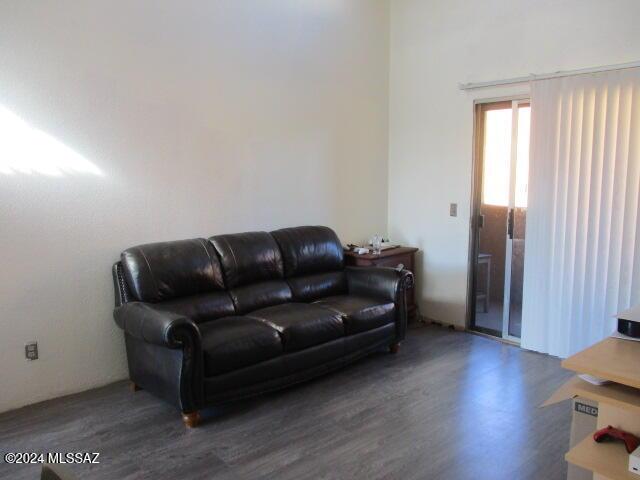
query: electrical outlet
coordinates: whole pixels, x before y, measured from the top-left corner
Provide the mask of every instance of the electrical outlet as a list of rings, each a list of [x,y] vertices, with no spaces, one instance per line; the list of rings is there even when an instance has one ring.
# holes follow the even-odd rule
[[[450,206],[450,216],[453,217],[457,217],[457,203],[451,203]]]
[[[34,342],[30,342],[25,345],[25,357],[29,360],[37,360],[38,358],[38,346],[37,342],[33,341]]]

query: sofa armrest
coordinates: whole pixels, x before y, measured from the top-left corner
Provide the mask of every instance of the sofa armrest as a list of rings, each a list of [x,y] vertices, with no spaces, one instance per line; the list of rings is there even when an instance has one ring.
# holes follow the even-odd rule
[[[346,267],[346,273],[349,293],[371,296],[394,303],[396,307],[396,341],[400,343],[405,337],[407,328],[408,314],[405,291],[413,285],[413,275],[410,271],[387,267]]]
[[[200,330],[194,322],[186,316],[162,310],[152,304],[140,302],[128,302],[114,309],[114,320],[132,341],[126,341],[130,377],[136,384],[177,406],[184,412],[194,412],[202,402],[203,396],[202,365],[202,344]]]
[[[350,293],[367,295],[397,303],[404,300],[404,291],[413,285],[413,275],[410,271],[387,267],[346,267],[348,289]]]
[[[182,348],[186,340],[190,340],[193,345],[200,345],[200,333],[198,328],[192,320],[185,316],[155,308],[151,304],[140,302],[130,302],[114,309],[114,318],[119,327],[132,336],[138,339],[154,345],[163,346],[174,349]]]

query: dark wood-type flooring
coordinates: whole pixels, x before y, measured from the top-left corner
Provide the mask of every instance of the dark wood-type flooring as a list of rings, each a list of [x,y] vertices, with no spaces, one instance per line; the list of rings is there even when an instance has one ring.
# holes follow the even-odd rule
[[[99,465],[75,465],[68,467],[82,479],[425,479],[438,480],[565,479],[566,465],[562,457],[568,446],[570,406],[566,403],[541,409],[537,406],[571,375],[560,368],[558,359],[520,349],[479,336],[433,326],[412,328],[398,355],[382,352],[332,374],[292,388],[205,413],[201,427],[186,430],[177,411],[144,391],[132,393],[125,381],[101,388],[0,414],[0,454],[10,451],[63,452],[89,451],[101,453]],[[38,479],[39,466],[7,465],[0,459],[0,478]]]

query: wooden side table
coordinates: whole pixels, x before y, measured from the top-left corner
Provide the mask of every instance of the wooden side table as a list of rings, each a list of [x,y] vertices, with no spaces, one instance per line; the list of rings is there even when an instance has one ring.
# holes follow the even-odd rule
[[[351,266],[373,266],[396,267],[401,264],[408,270],[415,274],[414,268],[415,266],[415,254],[419,248],[407,247],[396,247],[384,250],[379,254],[367,253],[369,254],[358,254],[352,251],[344,251],[345,264]],[[415,319],[417,311],[415,300],[415,283],[412,287],[406,291],[406,296],[408,315],[410,319]]]

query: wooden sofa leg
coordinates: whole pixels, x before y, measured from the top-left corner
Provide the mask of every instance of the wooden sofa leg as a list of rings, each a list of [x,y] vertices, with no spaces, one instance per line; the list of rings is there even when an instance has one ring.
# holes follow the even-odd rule
[[[130,388],[132,392],[136,392],[142,389],[141,388],[141,387],[136,384],[135,382],[131,381],[130,382]]]
[[[400,347],[400,343],[396,342],[397,343],[394,343],[389,346],[389,352],[393,354],[399,353],[398,352]]]
[[[186,426],[190,428],[195,428],[199,425],[200,419],[200,415],[198,411],[193,411],[195,412],[184,413],[183,411],[182,415],[183,421]]]

